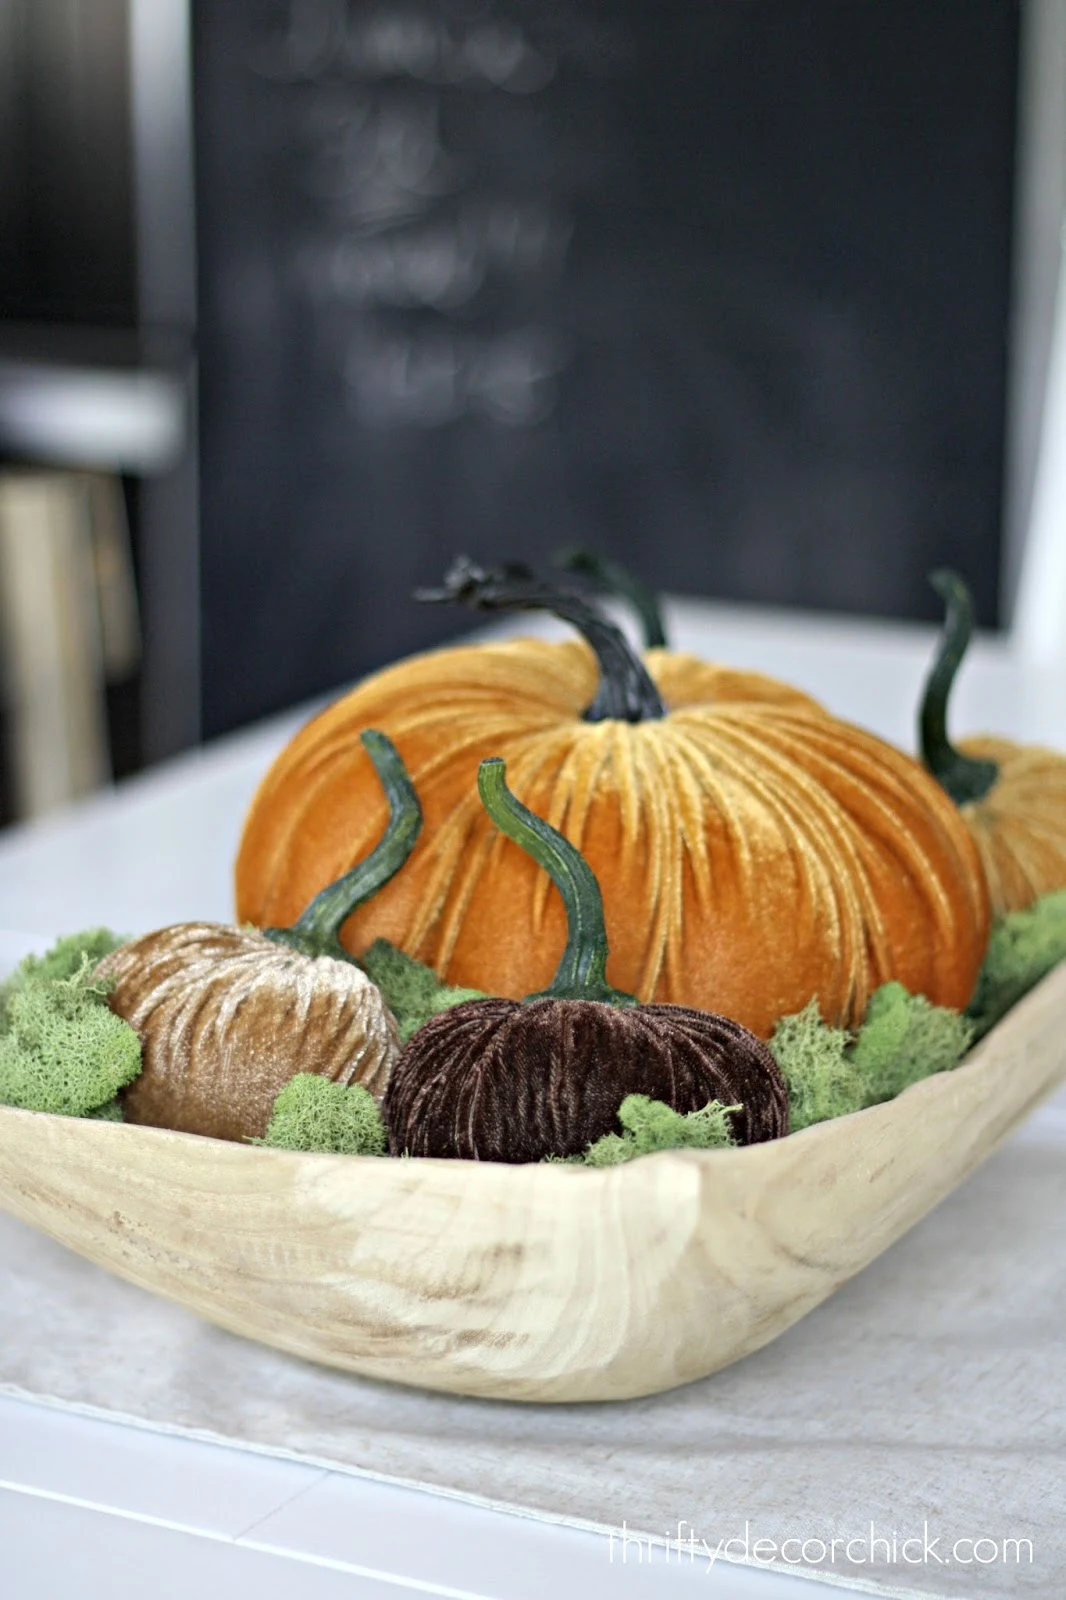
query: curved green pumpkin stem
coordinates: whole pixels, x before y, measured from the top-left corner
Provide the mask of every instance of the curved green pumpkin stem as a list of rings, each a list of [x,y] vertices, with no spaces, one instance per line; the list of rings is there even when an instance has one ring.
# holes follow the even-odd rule
[[[310,957],[328,956],[358,965],[339,941],[339,930],[351,915],[384,887],[406,862],[420,834],[423,820],[419,799],[405,767],[390,738],[377,730],[366,730],[360,736],[386,794],[391,814],[383,836],[368,856],[319,893],[290,928],[264,928],[265,937]]]
[[[945,623],[938,650],[926,683],[919,718],[920,747],[923,763],[957,805],[979,800],[987,794],[998,778],[999,768],[995,762],[966,757],[950,742],[947,732],[947,707],[950,693],[973,632],[973,607],[969,589],[954,571],[942,569],[929,574],[929,582],[946,604]]]
[[[522,804],[507,787],[505,762],[501,757],[482,760],[478,774],[478,787],[483,806],[494,823],[548,873],[564,901],[568,925],[568,940],[553,982],[546,990],[526,997],[527,1002],[541,999],[590,1000],[616,1005],[636,1005],[636,997],[613,988],[606,980],[605,969],[609,953],[604,920],[602,898],[596,877],[579,852],[556,830]]]
[[[552,556],[553,565],[590,578],[605,591],[626,601],[640,618],[646,649],[666,647],[667,641],[662,614],[657,594],[620,563],[582,548],[566,548]]]
[[[621,631],[579,593],[541,581],[525,566],[516,564],[493,570],[484,570],[464,556],[455,559],[440,589],[415,591],[417,600],[459,603],[486,611],[545,610],[569,622],[581,632],[597,656],[601,680],[594,699],[584,713],[585,721],[622,720],[632,723],[663,718],[668,712],[657,688]]]

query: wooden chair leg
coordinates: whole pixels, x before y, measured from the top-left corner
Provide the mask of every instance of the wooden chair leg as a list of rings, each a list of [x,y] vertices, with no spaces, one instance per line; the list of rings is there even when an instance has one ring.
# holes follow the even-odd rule
[[[83,475],[88,501],[93,570],[99,610],[101,651],[105,681],[109,684],[122,683],[136,672],[141,660],[141,635],[139,607],[133,568],[128,521],[121,480],[112,474],[94,472]]]
[[[106,784],[111,777],[104,683],[104,662],[92,538],[89,489],[84,474],[14,470],[0,475],[0,642],[4,665],[10,754],[18,816],[36,817]]]

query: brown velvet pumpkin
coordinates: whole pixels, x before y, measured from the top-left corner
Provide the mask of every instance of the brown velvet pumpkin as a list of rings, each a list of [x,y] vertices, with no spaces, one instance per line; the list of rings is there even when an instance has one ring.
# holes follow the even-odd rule
[[[1042,747],[1022,745],[994,735],[975,735],[951,744],[946,732],[948,698],[973,632],[973,611],[969,590],[958,575],[944,570],[931,575],[930,581],[946,603],[945,629],[925,690],[920,719],[921,745],[925,764],[957,804],[976,844],[988,882],[994,916],[1025,909],[1044,894],[1066,888],[1066,756]]]
[[[491,998],[467,1002],[428,1021],[408,1042],[390,1078],[383,1109],[392,1153],[519,1163],[580,1154],[601,1135],[621,1132],[617,1111],[628,1094],[643,1094],[688,1114],[716,1101],[732,1111],[732,1133],[739,1143],[762,1142],[788,1132],[788,1098],[785,1084],[767,1046],[733,1020],[687,1007],[639,1004],[606,983],[607,943],[601,895],[587,864],[565,839],[517,801],[506,786],[504,761],[488,759],[479,767],[478,788],[487,812],[512,841],[541,865],[559,890],[569,926],[567,944],[550,989],[521,1001]]]
[[[230,1140],[264,1136],[277,1094],[298,1073],[315,1073],[344,1085],[360,1083],[380,1099],[401,1044],[397,1025],[381,994],[337,940],[337,929],[357,905],[377,892],[406,860],[422,826],[418,799],[389,740],[370,729],[361,741],[388,797],[390,815],[385,834],[368,857],[316,896],[293,927],[259,930],[213,923],[180,923],[131,940],[101,961],[96,971],[113,982],[108,1004],[139,1033],[143,1070],[121,1096],[125,1121]]]
[[[988,940],[987,893],[975,847],[950,800],[917,763],[872,735],[827,715],[808,696],[774,680],[659,649],[636,659],[619,631],[577,597],[511,574],[486,574],[457,563],[443,592],[484,609],[550,609],[575,623],[587,641],[554,643],[523,639],[445,649],[401,662],[368,679],[301,730],[260,784],[245,825],[236,870],[238,916],[261,925],[285,920],[359,854],[380,822],[380,805],[358,735],[369,724],[389,731],[409,768],[425,809],[426,831],[405,872],[341,931],[347,948],[358,952],[380,935],[436,969],[447,981],[514,998],[547,984],[566,938],[564,918],[545,874],[487,823],[473,786],[479,760],[492,753],[505,756],[515,791],[582,851],[601,884],[612,937],[612,980],[642,998],[724,1012],[765,1037],[779,1018],[817,996],[827,1020],[847,1025],[861,1021],[871,992],[891,978],[942,1006],[965,1007]]]

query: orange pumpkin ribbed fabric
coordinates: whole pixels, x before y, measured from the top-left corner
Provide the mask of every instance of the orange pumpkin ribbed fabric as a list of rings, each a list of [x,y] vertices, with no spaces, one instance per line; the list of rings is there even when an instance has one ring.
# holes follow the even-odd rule
[[[960,810],[975,840],[988,881],[993,913],[998,916],[1030,907],[1040,896],[1066,888],[1066,757],[1048,748],[1021,745],[1000,737],[979,734],[959,741],[960,752],[971,759],[995,762],[1000,770],[989,792],[979,800],[964,803]]]
[[[358,734],[373,726],[392,737],[420,795],[426,821],[423,834],[404,870],[346,924],[341,938],[354,954],[384,936],[455,983],[516,999],[548,985],[567,937],[563,910],[546,874],[490,824],[479,802],[475,778],[482,757],[503,756],[514,793],[581,849],[602,887],[610,948],[609,981],[645,1001],[675,1002],[725,1014],[765,1037],[779,1018],[818,998],[827,1021],[857,1024],[875,987],[892,978],[941,1005],[963,1008],[970,999],[989,933],[988,895],[976,848],[955,806],[918,764],[870,734],[831,717],[805,694],[761,675],[731,671],[675,652],[652,650],[643,658],[669,709],[666,718],[636,723],[582,720],[599,682],[595,656],[583,641],[518,640],[443,650],[410,658],[369,678],[302,729],[265,775],[246,821],[236,869],[237,917],[262,925],[288,924],[319,890],[365,854],[385,825],[384,801]]]

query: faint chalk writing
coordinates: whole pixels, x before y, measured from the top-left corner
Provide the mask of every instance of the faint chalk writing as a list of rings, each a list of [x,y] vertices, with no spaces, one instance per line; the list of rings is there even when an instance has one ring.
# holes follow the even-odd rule
[[[345,98],[326,96],[310,107],[306,128],[312,149],[303,184],[310,196],[328,202],[335,213],[372,226],[398,222],[421,215],[435,201],[462,186],[463,167],[446,153],[439,138],[439,107],[434,97],[352,95],[350,90]]]
[[[479,22],[458,35],[441,19],[418,11],[386,12],[350,22],[343,43],[343,60],[358,76],[371,79],[403,74],[426,83],[474,86],[481,83],[519,94],[534,93],[546,86],[554,76],[556,62],[532,45],[522,28],[509,18]]]
[[[459,25],[420,5],[349,6],[346,0],[291,0],[286,27],[266,41],[256,53],[254,65],[265,76],[291,80],[316,77],[333,69],[371,82],[401,76],[432,85],[487,86],[518,94],[534,93],[546,86],[556,73],[554,57],[531,42],[525,30],[511,18],[487,16]]]
[[[588,20],[566,0],[544,7],[514,0],[287,0],[276,9],[281,24],[252,51],[251,68],[275,82],[307,86],[281,102],[289,105],[302,194],[318,220],[293,243],[288,279],[313,307],[320,360],[340,366],[353,415],[365,423],[434,426],[475,414],[509,426],[531,426],[550,414],[569,355],[567,340],[547,327],[546,308],[565,264],[574,224],[558,193],[537,189],[537,174],[554,170],[551,111],[532,120],[517,100],[552,88],[561,72],[613,76],[628,62],[630,45],[608,25]],[[494,145],[514,127],[524,155],[514,193]],[[591,181],[578,164],[568,166],[559,187],[566,196]]]
[[[345,370],[353,410],[361,422],[379,425],[401,422],[435,427],[470,413],[481,413],[504,425],[529,426],[545,418],[555,402],[555,378],[566,364],[567,354],[559,337],[549,329],[528,327],[491,338],[445,328],[433,328],[419,334],[404,335],[382,330],[361,330],[349,347]]]
[[[445,218],[400,230],[308,242],[298,251],[297,270],[315,304],[338,302],[355,307],[387,306],[450,309],[468,304],[476,296],[492,269],[513,276],[528,274],[541,277],[563,261],[571,228],[542,204],[503,202],[479,205],[467,203],[455,218]]]

